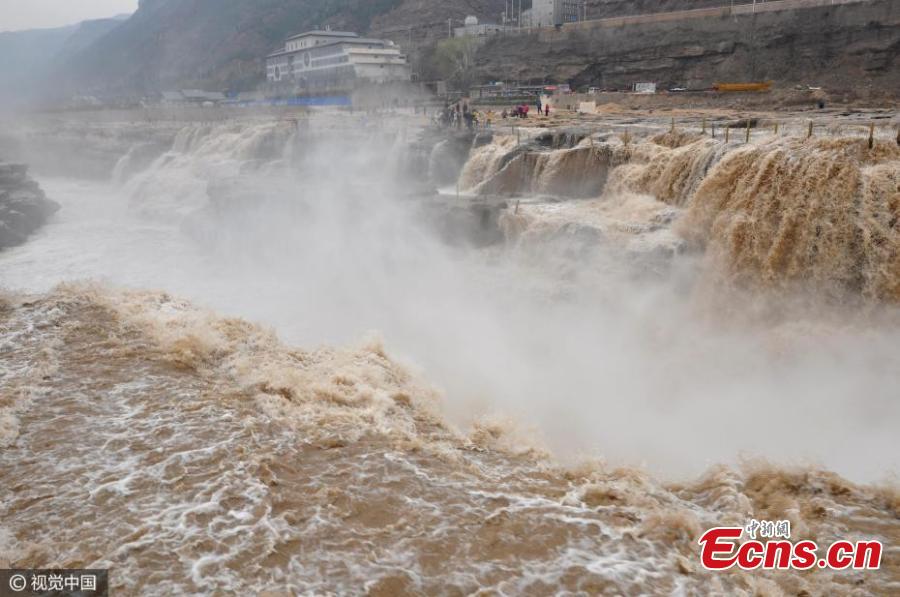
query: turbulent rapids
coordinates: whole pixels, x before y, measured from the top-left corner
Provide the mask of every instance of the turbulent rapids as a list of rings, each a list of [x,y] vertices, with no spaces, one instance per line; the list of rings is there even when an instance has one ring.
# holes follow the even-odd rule
[[[24,245],[0,253],[0,566],[112,568],[113,589],[123,594],[602,594],[892,594],[899,587],[900,495],[892,478],[900,468],[900,313],[900,149],[881,140],[870,150],[862,139],[772,137],[741,146],[686,133],[632,135],[583,132],[438,136],[409,125],[322,117],[305,120],[151,125],[144,140],[128,125],[70,125],[57,137],[57,159],[37,147],[42,129],[28,131],[37,179],[61,211]],[[707,572],[699,565],[697,538],[712,526],[743,525],[751,518],[791,521],[795,536],[817,540],[880,538],[887,550],[881,571]],[[77,177],[54,161],[89,138],[92,172],[105,172],[109,181]]]
[[[789,516],[796,529],[821,540],[853,533],[876,533],[897,542],[897,493],[859,488],[830,473],[780,471],[760,464],[740,472],[718,467],[691,484],[662,485],[634,470],[589,466],[565,472],[548,465],[537,453],[511,451],[497,427],[480,426],[467,436],[450,430],[436,414],[433,393],[385,356],[381,346],[307,352],[285,348],[267,331],[238,320],[226,320],[160,294],[103,292],[91,287],[65,286],[36,301],[6,296],[2,309],[2,328],[17,350],[5,349],[3,559],[19,566],[109,566],[116,569],[119,588],[127,593],[215,591],[366,592],[389,595],[407,592],[474,592],[487,587],[515,594],[562,590],[596,592],[748,591],[832,592],[857,582],[851,577],[821,573],[751,578],[737,572],[711,579],[692,560],[699,529],[743,520],[748,514]],[[886,587],[873,579],[864,585],[871,591]]]

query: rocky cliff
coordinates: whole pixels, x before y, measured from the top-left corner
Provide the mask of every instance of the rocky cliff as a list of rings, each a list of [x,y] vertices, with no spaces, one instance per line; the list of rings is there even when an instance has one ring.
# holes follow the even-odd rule
[[[45,223],[60,207],[57,203],[47,198],[37,183],[28,176],[26,165],[0,162],[0,249],[22,244],[27,237]]]
[[[643,14],[696,9],[722,6],[726,4],[730,4],[730,0],[587,0],[587,15],[589,19],[596,19],[621,16],[626,15]],[[736,0],[736,4],[753,0]]]
[[[895,0],[874,0],[860,3],[712,18],[606,26],[588,24],[515,36],[492,37],[480,50],[477,59],[478,76],[488,80],[514,80],[538,82],[569,82],[575,85],[623,89],[635,82],[654,81],[661,85],[701,88],[723,81],[774,80],[778,85],[803,84],[822,86],[851,95],[895,97],[900,85],[900,3]]]

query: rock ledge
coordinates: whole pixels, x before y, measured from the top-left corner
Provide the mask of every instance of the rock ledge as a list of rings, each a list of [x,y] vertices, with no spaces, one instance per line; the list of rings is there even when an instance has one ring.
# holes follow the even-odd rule
[[[60,205],[47,198],[38,184],[28,176],[28,169],[27,165],[0,162],[0,250],[24,243],[28,236],[45,223],[50,216],[60,209]]]

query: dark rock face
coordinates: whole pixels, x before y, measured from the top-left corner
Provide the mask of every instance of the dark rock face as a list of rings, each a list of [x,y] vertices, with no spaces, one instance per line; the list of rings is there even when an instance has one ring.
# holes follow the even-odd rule
[[[715,82],[772,81],[782,88],[797,84],[823,86],[829,90],[864,96],[894,96],[900,85],[900,69],[896,60],[900,54],[900,3],[896,0],[872,0],[868,2],[728,16],[708,16],[671,21],[661,18],[640,23],[582,23],[555,29],[542,29],[529,34],[490,37],[476,55],[477,77],[486,80],[507,80],[568,82],[580,88],[589,86],[622,90],[637,82],[654,81],[661,87],[683,86],[693,89],[710,88]]]
[[[30,234],[44,224],[49,217],[59,210],[59,204],[47,198],[37,183],[27,175],[27,166],[20,164],[0,163],[0,249],[22,244]]]
[[[542,147],[552,149],[574,148],[584,139],[590,134],[590,130],[573,128],[574,129],[555,129],[541,134],[535,138],[535,142]]]

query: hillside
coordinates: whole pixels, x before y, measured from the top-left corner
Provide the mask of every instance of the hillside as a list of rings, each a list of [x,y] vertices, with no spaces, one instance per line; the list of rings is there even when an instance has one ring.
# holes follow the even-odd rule
[[[375,35],[389,37],[402,44],[416,47],[424,41],[448,37],[448,18],[454,27],[459,26],[467,16],[474,15],[487,22],[499,22],[505,6],[504,0],[454,0],[450,1],[418,0],[403,0],[392,10],[377,16],[372,21],[371,32]]]
[[[448,21],[455,27],[469,14],[487,21],[498,22],[506,5],[504,0],[258,0],[141,0],[139,9],[130,20],[83,51],[71,53],[73,57],[60,72],[63,94],[78,92],[102,95],[143,95],[169,88],[200,87],[211,89],[247,89],[259,83],[263,75],[262,58],[280,44],[287,35],[320,26],[352,30],[392,39],[408,51],[417,72],[425,71],[429,47],[438,39],[447,37]],[[699,7],[721,0],[589,0],[589,15],[594,16]]]
[[[624,15],[641,14],[687,10],[720,6],[730,4],[730,0],[587,0],[587,13],[589,19],[597,19]],[[737,2],[747,2],[753,0],[734,0]]]
[[[46,76],[59,64],[66,61],[69,57],[94,43],[122,22],[122,18],[86,21],[79,24],[66,27],[9,32],[0,32],[0,56],[4,57],[0,64],[0,103],[7,103],[15,101],[27,101],[29,94],[37,89]]]
[[[498,13],[502,11],[503,0],[327,0],[143,0],[133,18],[72,59],[64,81],[67,91],[74,89],[100,94],[144,94],[169,88],[192,87],[244,89],[256,85],[263,75],[263,57],[276,48],[290,34],[328,25],[334,28],[368,32],[375,20],[417,26],[430,19],[442,23],[442,31],[446,31],[446,17],[462,18],[471,12],[485,17],[489,10]]]
[[[665,87],[707,88],[717,81],[773,80],[777,86],[805,85],[822,86],[843,97],[895,98],[900,85],[900,3],[895,0],[871,0],[857,3],[687,20],[608,25],[587,23],[574,27],[492,38],[480,48],[476,58],[477,78],[488,80],[518,80],[524,82],[568,82],[575,85],[623,89],[636,82],[653,81]]]
[[[435,42],[446,37],[448,25],[458,26],[471,13],[484,20],[498,22],[506,2],[498,0],[141,0],[138,11],[124,23],[87,23],[72,31],[32,32],[13,39],[0,34],[0,53],[24,57],[0,67],[0,80],[6,89],[18,89],[17,82],[47,73],[49,64],[57,67],[48,78],[60,99],[76,94],[141,97],[171,88],[250,89],[262,82],[264,58],[291,34],[325,25],[393,39],[410,55],[414,71],[425,78],[437,77],[431,62]],[[668,85],[704,86],[716,80],[772,79],[781,84],[822,84],[877,93],[895,93],[899,85],[896,62],[900,50],[899,3],[895,0],[874,0],[859,4],[736,17],[597,28],[590,26],[487,39],[478,52],[474,79],[560,82],[618,88],[639,80],[653,80]],[[596,18],[721,6],[725,0],[588,0],[588,16]]]

